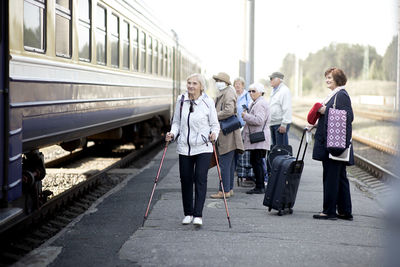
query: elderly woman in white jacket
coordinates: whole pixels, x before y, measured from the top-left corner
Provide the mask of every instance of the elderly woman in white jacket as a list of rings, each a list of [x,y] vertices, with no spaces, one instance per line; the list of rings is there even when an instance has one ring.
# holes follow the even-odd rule
[[[267,150],[270,148],[270,134],[268,125],[270,121],[270,111],[268,103],[263,96],[264,92],[264,86],[260,83],[254,83],[249,86],[249,92],[253,102],[250,107],[248,112],[244,111],[242,114],[242,118],[246,123],[243,132],[244,146],[246,150],[250,150],[250,160],[256,179],[256,187],[245,193],[249,194],[261,194],[265,192],[264,177],[265,176],[263,164],[263,159],[265,158]],[[250,138],[250,133],[262,132],[264,133],[264,140],[259,142],[251,143]]]
[[[210,161],[213,154],[213,145],[209,142],[217,139],[220,129],[216,111],[214,101],[204,93],[205,87],[205,78],[200,74],[192,74],[187,79],[187,92],[179,96],[176,105],[172,124],[171,131],[166,134],[166,141],[177,139],[177,152],[179,155],[179,166],[184,214],[185,216],[181,224],[189,224],[193,221],[194,225],[202,225],[202,212],[207,192],[207,178]],[[195,185],[195,200],[193,206],[193,182]]]

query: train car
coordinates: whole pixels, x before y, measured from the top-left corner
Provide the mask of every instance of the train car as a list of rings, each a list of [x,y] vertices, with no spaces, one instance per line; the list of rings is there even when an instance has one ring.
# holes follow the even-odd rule
[[[39,149],[50,145],[59,144],[65,149],[71,151],[91,140],[97,141],[127,139],[139,145],[154,132],[161,133],[162,126],[168,126],[174,103],[184,84],[181,80],[186,78],[190,73],[201,72],[200,64],[197,58],[180,45],[176,33],[163,28],[161,23],[149,12],[141,1],[135,0],[3,0],[1,4],[1,45],[0,53],[1,67],[0,130],[1,160],[0,224],[21,213],[39,208],[38,201],[32,201],[30,206],[20,204],[25,197],[41,198],[39,190],[41,181],[45,176],[44,159]]]

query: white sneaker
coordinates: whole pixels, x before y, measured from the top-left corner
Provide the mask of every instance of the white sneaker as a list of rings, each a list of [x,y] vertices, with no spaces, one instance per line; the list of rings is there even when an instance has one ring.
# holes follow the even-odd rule
[[[190,224],[192,222],[193,218],[193,216],[185,216],[183,220],[182,219],[182,224],[185,225]]]
[[[196,225],[201,226],[202,224],[202,218],[200,217],[195,217],[193,221],[193,224]]]

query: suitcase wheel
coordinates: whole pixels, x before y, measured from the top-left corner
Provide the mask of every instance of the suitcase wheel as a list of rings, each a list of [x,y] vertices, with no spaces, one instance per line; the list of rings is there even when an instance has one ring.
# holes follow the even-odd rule
[[[291,214],[293,213],[293,209],[289,208],[288,213]]]
[[[273,209],[269,207],[268,210],[269,212]]]
[[[281,210],[279,210],[277,215],[280,216],[284,215],[283,214]]]

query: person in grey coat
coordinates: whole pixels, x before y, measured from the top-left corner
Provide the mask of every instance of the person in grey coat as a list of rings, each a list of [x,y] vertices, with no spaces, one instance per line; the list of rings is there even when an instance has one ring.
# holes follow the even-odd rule
[[[243,130],[244,144],[245,149],[250,151],[250,159],[254,172],[256,180],[255,188],[245,193],[249,194],[261,194],[265,192],[264,177],[265,176],[263,164],[263,158],[265,158],[267,150],[270,148],[270,133],[269,129],[270,113],[269,105],[263,96],[264,94],[264,86],[260,83],[254,83],[249,86],[249,92],[253,101],[248,112],[244,111],[242,114],[242,118],[246,123]],[[264,133],[265,140],[260,142],[252,143],[250,141],[250,133],[260,132],[261,131],[265,132]]]

